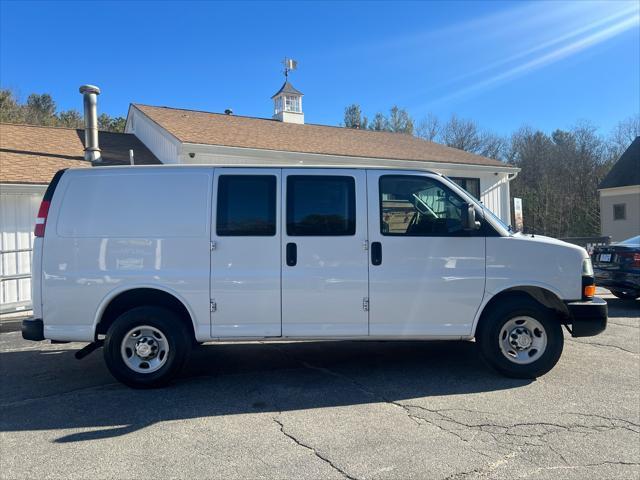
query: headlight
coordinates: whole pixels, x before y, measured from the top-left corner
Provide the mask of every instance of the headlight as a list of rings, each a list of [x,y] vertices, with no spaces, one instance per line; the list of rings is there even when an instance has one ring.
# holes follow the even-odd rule
[[[594,273],[592,263],[590,258],[586,258],[583,260],[582,267],[582,276],[594,276]]]

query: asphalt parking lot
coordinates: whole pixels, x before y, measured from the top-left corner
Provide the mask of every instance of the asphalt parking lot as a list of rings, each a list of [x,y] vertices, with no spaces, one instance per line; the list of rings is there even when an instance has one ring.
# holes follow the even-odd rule
[[[22,341],[19,331],[0,334],[0,392],[1,478],[267,478],[350,479],[601,478],[640,479],[640,301],[622,301],[609,296],[611,321],[606,332],[594,338],[567,339],[561,361],[552,372],[536,381],[511,380],[497,375],[480,362],[473,343],[349,342],[203,345],[195,351],[185,374],[170,388],[137,392],[114,382],[104,365],[99,351],[79,362],[72,357],[81,344],[54,345]]]

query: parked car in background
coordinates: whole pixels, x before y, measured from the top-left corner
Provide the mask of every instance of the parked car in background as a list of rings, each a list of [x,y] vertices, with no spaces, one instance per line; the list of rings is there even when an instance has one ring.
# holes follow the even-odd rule
[[[623,241],[606,246],[596,248],[592,255],[592,262],[594,266],[596,280],[597,284],[610,290],[612,294],[621,299],[635,299],[640,298],[640,234]]]

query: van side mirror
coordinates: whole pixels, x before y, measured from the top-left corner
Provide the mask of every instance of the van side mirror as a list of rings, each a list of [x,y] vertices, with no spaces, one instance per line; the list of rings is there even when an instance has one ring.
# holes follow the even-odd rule
[[[466,210],[463,207],[462,216],[463,226],[465,230],[478,230],[481,226],[480,222],[476,220],[475,212],[475,208],[473,204],[467,204]]]

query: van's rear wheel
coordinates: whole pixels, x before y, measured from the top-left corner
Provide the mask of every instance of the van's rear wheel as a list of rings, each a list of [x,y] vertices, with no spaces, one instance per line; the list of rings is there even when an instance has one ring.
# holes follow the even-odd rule
[[[136,388],[150,388],[166,385],[180,370],[187,359],[192,341],[184,324],[174,312],[160,307],[145,306],[132,309],[119,316],[110,327],[107,333],[104,346],[104,356],[107,366],[114,377],[126,385]]]
[[[497,305],[483,318],[476,335],[482,357],[487,363],[500,372],[508,376],[518,378],[535,378],[545,374],[553,368],[560,358],[563,348],[564,339],[561,325],[552,312],[536,302],[525,297],[509,299]]]

